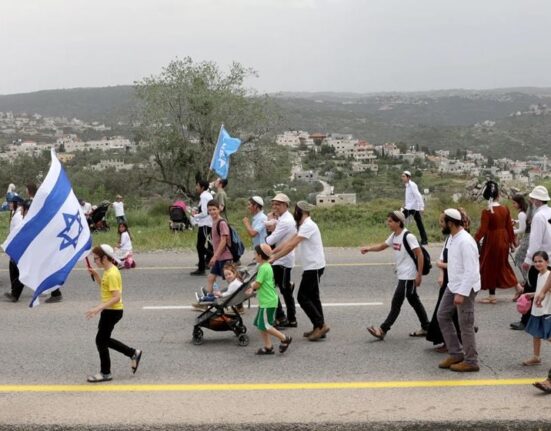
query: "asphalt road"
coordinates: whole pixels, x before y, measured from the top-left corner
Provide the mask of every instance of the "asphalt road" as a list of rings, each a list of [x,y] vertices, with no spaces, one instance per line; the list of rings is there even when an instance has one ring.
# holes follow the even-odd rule
[[[321,285],[327,323],[332,327],[326,340],[314,343],[302,338],[302,332],[311,328],[305,315],[299,310],[299,328],[287,330],[295,338],[286,354],[259,358],[254,353],[262,342],[252,323],[254,308],[244,314],[251,343],[246,347],[238,347],[232,333],[205,331],[205,343],[197,347],[190,342],[196,312],[185,308],[192,302],[193,293],[206,279],[189,276],[196,259],[192,253],[152,253],[135,256],[139,267],[123,272],[125,315],[114,331],[114,337],[144,351],[139,371],[132,376],[128,359],[114,352],[112,356],[113,382],[95,385],[85,383],[86,375],[98,372],[99,362],[94,342],[98,319],[86,320],[83,313],[99,301],[97,288],[82,266],[74,270],[63,290],[64,302],[28,309],[30,291],[26,290],[20,303],[0,302],[0,429],[44,429],[57,427],[102,429],[118,423],[118,429],[192,429],[222,424],[231,429],[277,429],[288,423],[302,424],[303,429],[464,429],[466,425],[487,430],[499,424],[508,429],[545,429],[551,417],[550,398],[539,393],[529,382],[544,379],[551,364],[551,345],[544,343],[542,367],[523,367],[520,362],[531,355],[531,338],[525,333],[508,330],[509,322],[519,319],[509,292],[498,292],[500,300],[496,305],[476,305],[481,372],[464,375],[438,369],[437,364],[444,356],[433,351],[430,342],[407,335],[419,326],[412,308],[405,302],[399,319],[383,342],[371,338],[365,326],[380,324],[387,314],[395,283],[390,251],[362,257],[356,249],[327,249],[328,266]],[[419,293],[430,317],[438,294],[435,269],[424,280]],[[7,290],[10,280],[6,269],[0,271],[0,285]],[[8,268],[6,255],[0,257],[0,268]],[[293,280],[300,281],[300,267],[293,270]],[[434,259],[439,253],[439,246],[429,248]]]

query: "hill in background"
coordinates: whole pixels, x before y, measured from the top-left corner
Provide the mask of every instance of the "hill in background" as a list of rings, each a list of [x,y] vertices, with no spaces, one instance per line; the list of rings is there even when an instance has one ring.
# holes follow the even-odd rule
[[[417,145],[422,148],[455,150],[468,148],[479,151],[493,158],[506,156],[519,159],[532,155],[543,155],[551,146],[551,109],[551,88],[514,88],[490,90],[445,90],[424,92],[359,94],[349,93],[279,93],[272,95],[281,109],[282,119],[274,133],[290,130],[304,130],[315,132],[352,134],[375,145],[387,142],[404,142],[409,145]],[[115,87],[50,90],[32,93],[0,96],[0,111],[24,112],[52,116],[74,117],[88,121],[97,121],[113,124],[119,121],[127,123],[134,115],[136,104],[132,86],[115,86]]]

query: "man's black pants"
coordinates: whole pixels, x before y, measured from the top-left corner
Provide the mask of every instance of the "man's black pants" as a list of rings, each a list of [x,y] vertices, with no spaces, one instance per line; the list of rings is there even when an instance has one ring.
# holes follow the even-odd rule
[[[320,279],[324,272],[324,268],[316,270],[305,270],[303,273],[297,297],[297,299],[301,307],[312,323],[314,328],[321,328],[324,324],[324,316],[320,298],[319,287]]]

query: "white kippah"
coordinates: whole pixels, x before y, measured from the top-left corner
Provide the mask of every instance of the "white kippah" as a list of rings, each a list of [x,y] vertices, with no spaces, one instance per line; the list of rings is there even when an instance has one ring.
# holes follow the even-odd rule
[[[459,221],[463,220],[462,219],[461,214],[457,209],[453,208],[449,208],[444,211],[444,212],[446,215],[452,219]]]

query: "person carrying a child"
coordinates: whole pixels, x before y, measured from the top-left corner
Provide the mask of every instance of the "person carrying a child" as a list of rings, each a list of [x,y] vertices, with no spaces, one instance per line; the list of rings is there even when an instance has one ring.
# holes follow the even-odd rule
[[[540,355],[542,339],[546,340],[551,338],[551,299],[550,295],[544,295],[539,305],[534,301],[532,305],[531,312],[525,331],[533,336],[533,356],[522,362],[526,366],[541,365]],[[549,257],[545,251],[537,251],[533,256],[533,262],[534,266],[538,272],[537,284],[535,293],[526,293],[522,296],[533,298],[540,293],[543,289],[550,273],[548,269]]]
[[[292,341],[292,337],[284,335],[274,327],[275,318],[278,302],[278,296],[275,289],[275,282],[272,267],[268,262],[272,254],[272,248],[267,244],[255,245],[255,259],[259,266],[255,281],[250,286],[246,293],[250,295],[255,291],[259,302],[259,307],[253,324],[259,329],[265,345],[256,352],[257,355],[267,355],[274,354],[274,348],[271,339],[272,335],[280,340],[279,351],[283,354],[288,348]]]

